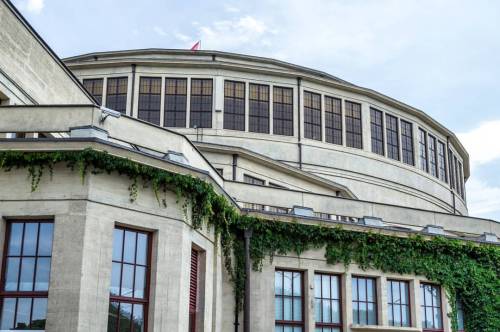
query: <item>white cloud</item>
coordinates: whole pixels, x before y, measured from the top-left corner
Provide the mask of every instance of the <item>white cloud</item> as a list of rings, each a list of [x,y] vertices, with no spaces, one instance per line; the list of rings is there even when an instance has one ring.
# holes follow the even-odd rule
[[[177,31],[174,33],[174,37],[179,40],[183,42],[191,41],[193,39],[189,36],[184,34]]]
[[[153,31],[160,36],[164,37],[167,36],[167,33],[163,30],[164,29],[158,26],[154,26],[156,27],[153,27]]]
[[[225,4],[224,6],[224,10],[229,13],[236,13],[240,12],[240,9],[236,7],[229,4]]]
[[[473,176],[467,181],[467,192],[469,213],[473,216],[488,216],[493,214],[497,215],[500,211],[500,187],[490,186],[484,181]]]
[[[38,14],[43,10],[44,6],[44,0],[22,0],[17,2],[17,4],[18,8],[22,11],[26,11],[31,13]]]

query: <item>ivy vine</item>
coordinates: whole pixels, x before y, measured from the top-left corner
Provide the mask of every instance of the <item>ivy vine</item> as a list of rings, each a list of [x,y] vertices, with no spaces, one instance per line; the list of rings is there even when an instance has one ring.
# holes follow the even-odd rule
[[[32,192],[36,190],[46,169],[52,178],[54,166],[59,163],[65,163],[70,169],[78,171],[83,182],[87,174],[116,173],[127,176],[132,181],[129,188],[131,202],[137,198],[139,181],[146,186],[150,185],[160,205],[159,193],[167,190],[175,193],[186,215],[189,211],[192,227],[198,229],[205,225],[212,228],[220,243],[225,265],[234,287],[236,311],[241,311],[244,294],[245,273],[244,268],[244,250],[242,236],[245,229],[253,229],[250,247],[250,254],[254,270],[260,271],[266,258],[272,259],[274,255],[301,254],[310,249],[324,249],[326,261],[330,264],[343,263],[346,267],[355,262],[363,269],[374,269],[392,273],[421,275],[443,286],[453,308],[452,317],[453,331],[456,331],[456,296],[460,296],[463,303],[467,331],[482,332],[500,332],[500,246],[481,244],[436,236],[429,240],[421,236],[399,237],[370,232],[358,232],[332,226],[327,223],[312,225],[274,220],[265,220],[242,214],[222,196],[218,194],[210,184],[192,176],[177,174],[91,149],[77,151],[59,151],[37,152],[0,151],[0,169],[9,171],[15,168],[27,168]]]

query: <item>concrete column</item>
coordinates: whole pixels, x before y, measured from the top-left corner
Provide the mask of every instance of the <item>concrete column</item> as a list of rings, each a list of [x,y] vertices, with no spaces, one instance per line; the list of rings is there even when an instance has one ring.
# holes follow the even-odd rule
[[[413,123],[413,139],[415,158],[415,165],[419,170],[420,168],[420,162],[419,143],[419,138],[418,140],[419,134],[419,128],[417,124],[415,123]],[[448,153],[446,152],[445,152],[446,154]]]
[[[130,114],[135,118],[139,117],[138,116],[139,93],[139,91],[140,79],[142,75],[139,71],[139,68],[137,68],[136,71],[134,86],[134,100],[133,109],[132,109]]]
[[[315,278],[315,274],[313,269],[308,269],[303,273],[304,277],[304,303],[305,325],[306,331],[315,331],[315,286],[314,282]]]
[[[353,322],[352,301],[352,276],[350,273],[346,273],[342,281],[343,282],[342,287],[342,297],[344,301],[343,312],[343,326],[347,327],[351,326]],[[350,328],[347,328],[346,331],[350,331]]]
[[[321,134],[322,136],[321,141],[324,142],[326,141],[325,126],[325,98],[324,94],[321,94]]]
[[[371,151],[371,138],[370,117],[370,108],[368,104],[366,103],[362,103],[361,106],[361,114],[362,130],[363,150],[366,151]]]
[[[216,76],[214,84],[214,98],[213,121],[213,129],[223,129],[224,105],[224,77],[220,76]]]
[[[249,130],[249,93],[250,95],[249,86],[249,82],[245,82],[245,131],[248,132]]]
[[[164,118],[165,100],[165,78],[163,75],[161,78],[161,83],[160,102],[160,124],[159,124],[162,128],[164,125]]]
[[[273,134],[273,85],[269,85],[269,122],[270,128],[269,133],[272,134]]]
[[[412,303],[411,301],[412,309],[412,325],[420,329],[422,328],[422,318],[420,305],[423,300],[421,297],[420,282],[419,280],[415,280],[410,283],[410,299],[413,295]]]
[[[186,92],[187,96],[186,107],[186,128],[189,128],[190,126],[190,115],[191,97],[191,77],[188,77],[187,80],[187,88]]]
[[[387,313],[388,309],[387,292],[387,279],[384,275],[376,279],[377,295],[377,300],[378,306],[377,304],[378,316],[378,325],[388,326],[388,317]]]
[[[106,105],[107,97],[107,79],[106,75],[103,79],[102,99],[102,106],[104,106]]]

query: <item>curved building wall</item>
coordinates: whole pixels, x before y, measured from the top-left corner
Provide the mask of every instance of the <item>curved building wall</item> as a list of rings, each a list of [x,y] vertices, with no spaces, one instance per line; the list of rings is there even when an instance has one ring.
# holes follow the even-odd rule
[[[366,89],[360,88],[331,76],[271,60],[211,52],[192,53],[188,52],[163,51],[159,52],[137,51],[132,53],[122,52],[97,54],[66,59],[66,63],[79,79],[103,79],[101,95],[103,105],[110,106],[107,99],[108,79],[115,77],[127,77],[124,113],[137,117],[143,116],[144,100],[139,95],[145,92],[146,86],[141,86],[141,78],[157,78],[156,102],[146,105],[158,112],[154,121],[159,125],[165,125],[166,89],[166,79],[177,78],[186,79],[185,98],[185,126],[173,128],[196,142],[204,142],[245,148],[320,176],[345,186],[359,199],[377,202],[452,213],[467,214],[464,187],[465,180],[468,176],[468,156],[454,135],[425,114],[408,106]],[[268,87],[269,131],[265,133],[249,132],[250,84],[260,84]],[[193,125],[191,117],[195,108],[193,79],[209,79],[212,83],[210,121],[209,128],[188,128]],[[278,113],[273,94],[274,87],[290,88],[293,93],[293,133],[289,136],[275,134],[274,119]],[[241,130],[224,129],[229,125],[223,120],[229,113],[230,102],[225,102],[227,82],[242,82],[243,96],[240,100],[244,114],[240,119]],[[326,136],[326,99],[330,97],[340,101],[342,131],[341,136],[342,144],[328,143]],[[352,128],[346,116],[353,104],[361,112],[360,148],[347,147],[348,133]],[[372,108],[381,113],[381,125],[382,156],[372,151],[372,139],[378,134],[373,128]],[[319,102],[319,118],[314,119],[309,115],[315,110],[305,109],[311,92]],[[315,122],[320,123],[314,139],[306,138],[311,132],[304,123]],[[388,141],[392,137],[392,156],[398,156],[399,160],[390,159]],[[440,162],[438,151],[439,143],[443,147],[444,163]],[[402,146],[406,147],[406,163],[402,161],[404,152]],[[387,131],[387,125],[392,125],[392,132]],[[437,171],[434,177],[432,170],[434,164]],[[439,179],[440,164],[443,173]],[[435,142],[431,149],[431,139]],[[408,145],[413,150],[408,152]]]

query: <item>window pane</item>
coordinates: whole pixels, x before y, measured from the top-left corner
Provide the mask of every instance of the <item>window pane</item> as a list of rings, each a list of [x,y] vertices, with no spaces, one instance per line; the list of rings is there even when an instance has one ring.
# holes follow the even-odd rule
[[[20,259],[18,258],[7,258],[6,270],[5,275],[5,290],[8,291],[16,291],[18,288],[18,281],[19,269]]]
[[[352,296],[353,300],[357,300],[359,299],[358,294],[358,279],[356,278],[352,278]]]
[[[134,304],[133,307],[133,331],[136,332],[143,332],[144,330],[144,322],[143,305],[141,304]]]
[[[359,324],[365,324],[365,326],[368,322],[367,317],[368,317],[367,308],[367,303],[364,302],[360,302],[359,305],[359,316],[360,314]]]
[[[113,332],[117,331],[118,321],[118,317],[119,303],[117,302],[110,302],[108,316],[108,332]]]
[[[38,233],[38,223],[26,223],[25,226],[24,236],[23,251],[23,255],[32,256],[36,254],[37,239]]]
[[[367,300],[366,293],[366,288],[367,280],[365,279],[358,279],[358,284],[359,290],[358,288],[359,296],[359,300],[361,301],[365,301]]]
[[[316,274],[314,278],[315,278],[315,287],[314,285],[315,297],[317,298],[321,297],[321,280],[322,276],[318,274]]]
[[[283,320],[283,309],[282,302],[280,297],[275,297],[275,319],[278,320]]]
[[[330,289],[331,291],[330,278],[330,277],[326,275],[323,275],[322,278],[322,297],[325,298],[331,298]]]
[[[53,229],[53,223],[43,223],[41,224],[40,225],[40,229],[38,253],[39,256],[50,256],[52,251]]]
[[[292,320],[292,298],[288,297],[284,297],[286,298],[283,298],[284,304],[284,310],[283,317],[284,315],[284,320]]]
[[[124,231],[120,229],[114,229],[113,238],[113,257],[112,259],[116,261],[120,261],[122,260],[122,256],[123,236]]]
[[[353,320],[354,324],[359,324],[359,318],[360,314],[359,313],[359,309],[358,302],[353,302],[352,306],[353,308]]]
[[[401,326],[401,307],[399,305],[395,305],[394,308],[394,325],[397,326]]]
[[[113,295],[119,295],[120,280],[121,274],[121,264],[119,263],[114,263],[113,261],[112,265],[111,284],[110,289],[110,293]]]
[[[8,255],[20,255],[21,251],[21,246],[23,231],[23,223],[11,223],[10,226],[10,235],[9,242]]]
[[[284,277],[283,294],[286,295],[291,296],[292,294],[292,272],[282,272],[284,273]]]
[[[408,306],[402,306],[401,310],[402,312],[402,326],[410,326],[410,311]]]
[[[283,288],[282,284],[283,276],[283,272],[281,271],[276,271],[275,274],[275,294],[281,295],[282,293],[283,295]]]
[[[375,325],[377,324],[376,315],[377,315],[376,311],[376,307],[374,304],[370,303],[369,302],[367,306],[368,316],[368,324],[371,325]]]
[[[132,297],[133,293],[133,284],[134,266],[132,265],[127,264],[123,264],[121,291],[121,296],[128,297]]]
[[[30,298],[19,298],[18,300],[17,307],[17,311],[15,327],[17,329],[29,329],[30,318],[32,299]]]
[[[36,329],[43,330],[45,327],[47,308],[48,299],[46,298],[34,298],[33,301],[33,306],[31,322],[31,327],[32,329]]]
[[[341,312],[340,311],[340,302],[338,301],[332,301],[332,322],[336,323],[340,323]]]
[[[137,259],[136,264],[146,265],[146,261],[148,246],[148,238],[146,234],[142,233],[138,233],[137,236]]]
[[[35,287],[35,291],[48,291],[49,286],[49,282],[51,263],[51,259],[49,258],[38,258],[37,263],[36,272]]]
[[[33,291],[34,270],[35,266],[35,259],[33,258],[23,258],[21,262],[21,272],[19,290],[22,291]]]
[[[322,308],[323,318],[322,322],[326,322],[329,323],[332,321],[331,312],[331,305],[330,300],[323,300],[322,303]]]
[[[119,331],[122,332],[127,332],[131,331],[131,324],[132,308],[132,304],[128,303],[121,303],[120,305],[119,318],[119,327],[120,327]]]
[[[315,312],[315,318],[316,322],[321,322],[322,320],[322,313],[321,315],[322,309],[322,300],[321,300],[317,298],[315,300],[315,306],[314,304]]]
[[[123,261],[129,263],[134,263],[135,261],[136,236],[137,232],[125,231],[125,239],[124,248]]]
[[[375,295],[376,289],[375,280],[371,279],[367,279],[367,301],[372,302],[376,301],[375,300]]]
[[[302,307],[301,298],[294,298],[293,303],[293,320],[297,321],[301,321],[302,319]]]
[[[135,276],[134,297],[137,298],[144,298],[146,282],[145,278],[146,276],[146,268],[141,266],[136,266]]]
[[[297,272],[294,272],[293,275],[293,295],[296,296],[301,296],[302,289],[301,288],[301,274]]]
[[[14,327],[14,321],[15,311],[16,299],[14,298],[4,298],[3,302],[0,329],[4,330],[8,330]]]

